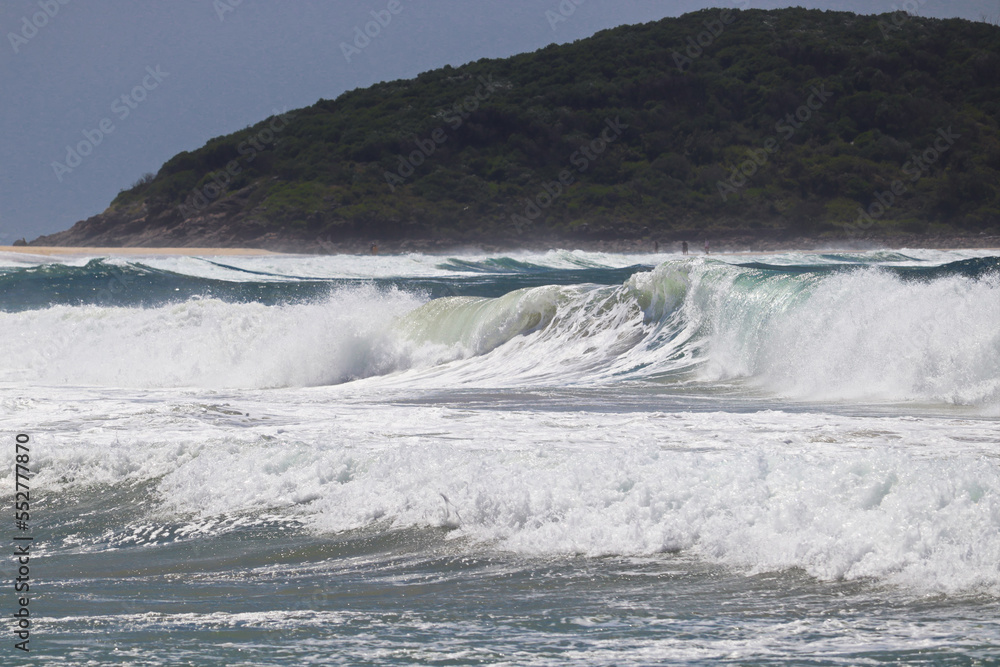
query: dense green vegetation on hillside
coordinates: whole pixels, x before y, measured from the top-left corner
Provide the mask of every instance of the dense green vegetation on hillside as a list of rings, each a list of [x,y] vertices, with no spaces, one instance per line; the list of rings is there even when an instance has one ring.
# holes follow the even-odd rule
[[[112,206],[121,211],[144,201],[155,214],[176,209],[178,216],[244,211],[266,228],[294,235],[328,238],[433,236],[455,240],[554,234],[579,237],[673,235],[697,230],[778,229],[807,234],[839,233],[849,224],[881,233],[926,231],[948,227],[973,233],[1000,229],[1000,29],[979,22],[925,19],[898,14],[878,17],[799,9],[722,12],[716,8],[654,23],[604,31],[591,38],[502,60],[485,60],[355,91],[207,143],[203,148],[175,156],[153,177],[121,193]]]

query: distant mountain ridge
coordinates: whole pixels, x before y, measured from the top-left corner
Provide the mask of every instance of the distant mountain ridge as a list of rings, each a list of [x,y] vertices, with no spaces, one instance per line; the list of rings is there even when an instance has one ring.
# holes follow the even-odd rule
[[[550,46],[533,53],[425,72],[414,79],[382,83],[290,112],[282,111],[245,130],[210,140],[201,149],[178,154],[116,198],[108,210],[59,233],[34,240],[34,245],[253,246],[281,249],[332,249],[377,239],[420,243],[535,242],[551,240],[674,239],[716,235],[845,237],[948,233],[969,235],[1000,232],[1000,27],[960,20],[926,19],[899,13],[876,16],[797,9],[765,11],[712,9],[642,25],[620,27],[571,44]]]

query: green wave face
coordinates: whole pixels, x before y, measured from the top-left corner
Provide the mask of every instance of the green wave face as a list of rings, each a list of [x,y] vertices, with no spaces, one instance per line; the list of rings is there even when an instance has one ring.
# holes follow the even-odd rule
[[[402,318],[395,327],[404,337],[419,343],[434,343],[446,345],[460,345],[472,354],[480,354],[487,352],[520,335],[526,335],[547,327],[555,317],[559,305],[569,303],[568,288],[547,286],[516,290],[499,298],[453,297],[433,300]]]

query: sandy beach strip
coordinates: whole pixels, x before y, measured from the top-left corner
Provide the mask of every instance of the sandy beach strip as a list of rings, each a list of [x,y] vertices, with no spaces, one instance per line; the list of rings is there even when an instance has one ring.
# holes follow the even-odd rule
[[[321,254],[326,255],[332,253],[287,253],[251,248],[189,247],[83,247],[31,246],[0,246],[0,254],[10,253],[38,257],[154,257],[177,256],[201,257],[224,256],[284,256]],[[980,246],[947,243],[923,245],[891,244],[871,244],[864,247],[844,247],[833,244],[807,244],[769,249],[751,249],[737,245],[727,247],[721,244],[711,246],[711,256],[764,256],[791,253],[860,253],[884,250],[899,250],[928,249],[959,251],[977,250],[1000,254],[994,237],[991,243],[984,243]],[[679,244],[663,244],[657,249],[643,247],[649,244],[635,244],[631,247],[609,248],[599,244],[555,244],[550,245],[518,248],[456,246],[452,248],[436,248],[428,254],[438,255],[471,254],[501,255],[512,252],[544,252],[557,248],[621,254],[648,254],[679,255]],[[384,248],[379,254],[384,257],[421,251]],[[368,255],[367,249],[353,252],[344,249],[334,254]],[[692,246],[690,256],[704,256],[703,249]]]
[[[36,246],[0,246],[0,253],[15,253],[44,256],[79,256],[96,257],[119,256],[131,257],[168,256],[256,256],[279,255],[283,254],[265,250],[244,248],[180,248],[174,247],[164,248],[124,247],[58,247]]]

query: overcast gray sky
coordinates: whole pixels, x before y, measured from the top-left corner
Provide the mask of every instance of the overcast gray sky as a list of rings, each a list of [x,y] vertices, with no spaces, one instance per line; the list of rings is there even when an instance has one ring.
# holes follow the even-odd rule
[[[790,2],[743,0],[301,0],[3,0],[0,10],[0,157],[0,245],[68,228],[77,221],[104,210],[118,192],[180,151],[197,149],[214,136],[235,131],[281,110],[303,107],[376,82],[410,77],[446,64],[457,65],[484,57],[503,57],[577,39],[616,25],[646,22],[711,6],[774,8],[792,5],[870,13],[889,12],[904,5],[904,0],[826,0]],[[1000,0],[907,0],[919,16],[979,18],[1000,16]],[[372,10],[384,16],[392,1],[398,11],[361,52],[345,57],[340,43],[353,41],[355,29],[372,20]],[[566,20],[555,23],[546,18],[546,11],[559,13],[560,2],[580,3]],[[94,144],[89,155],[66,155],[68,146]]]

